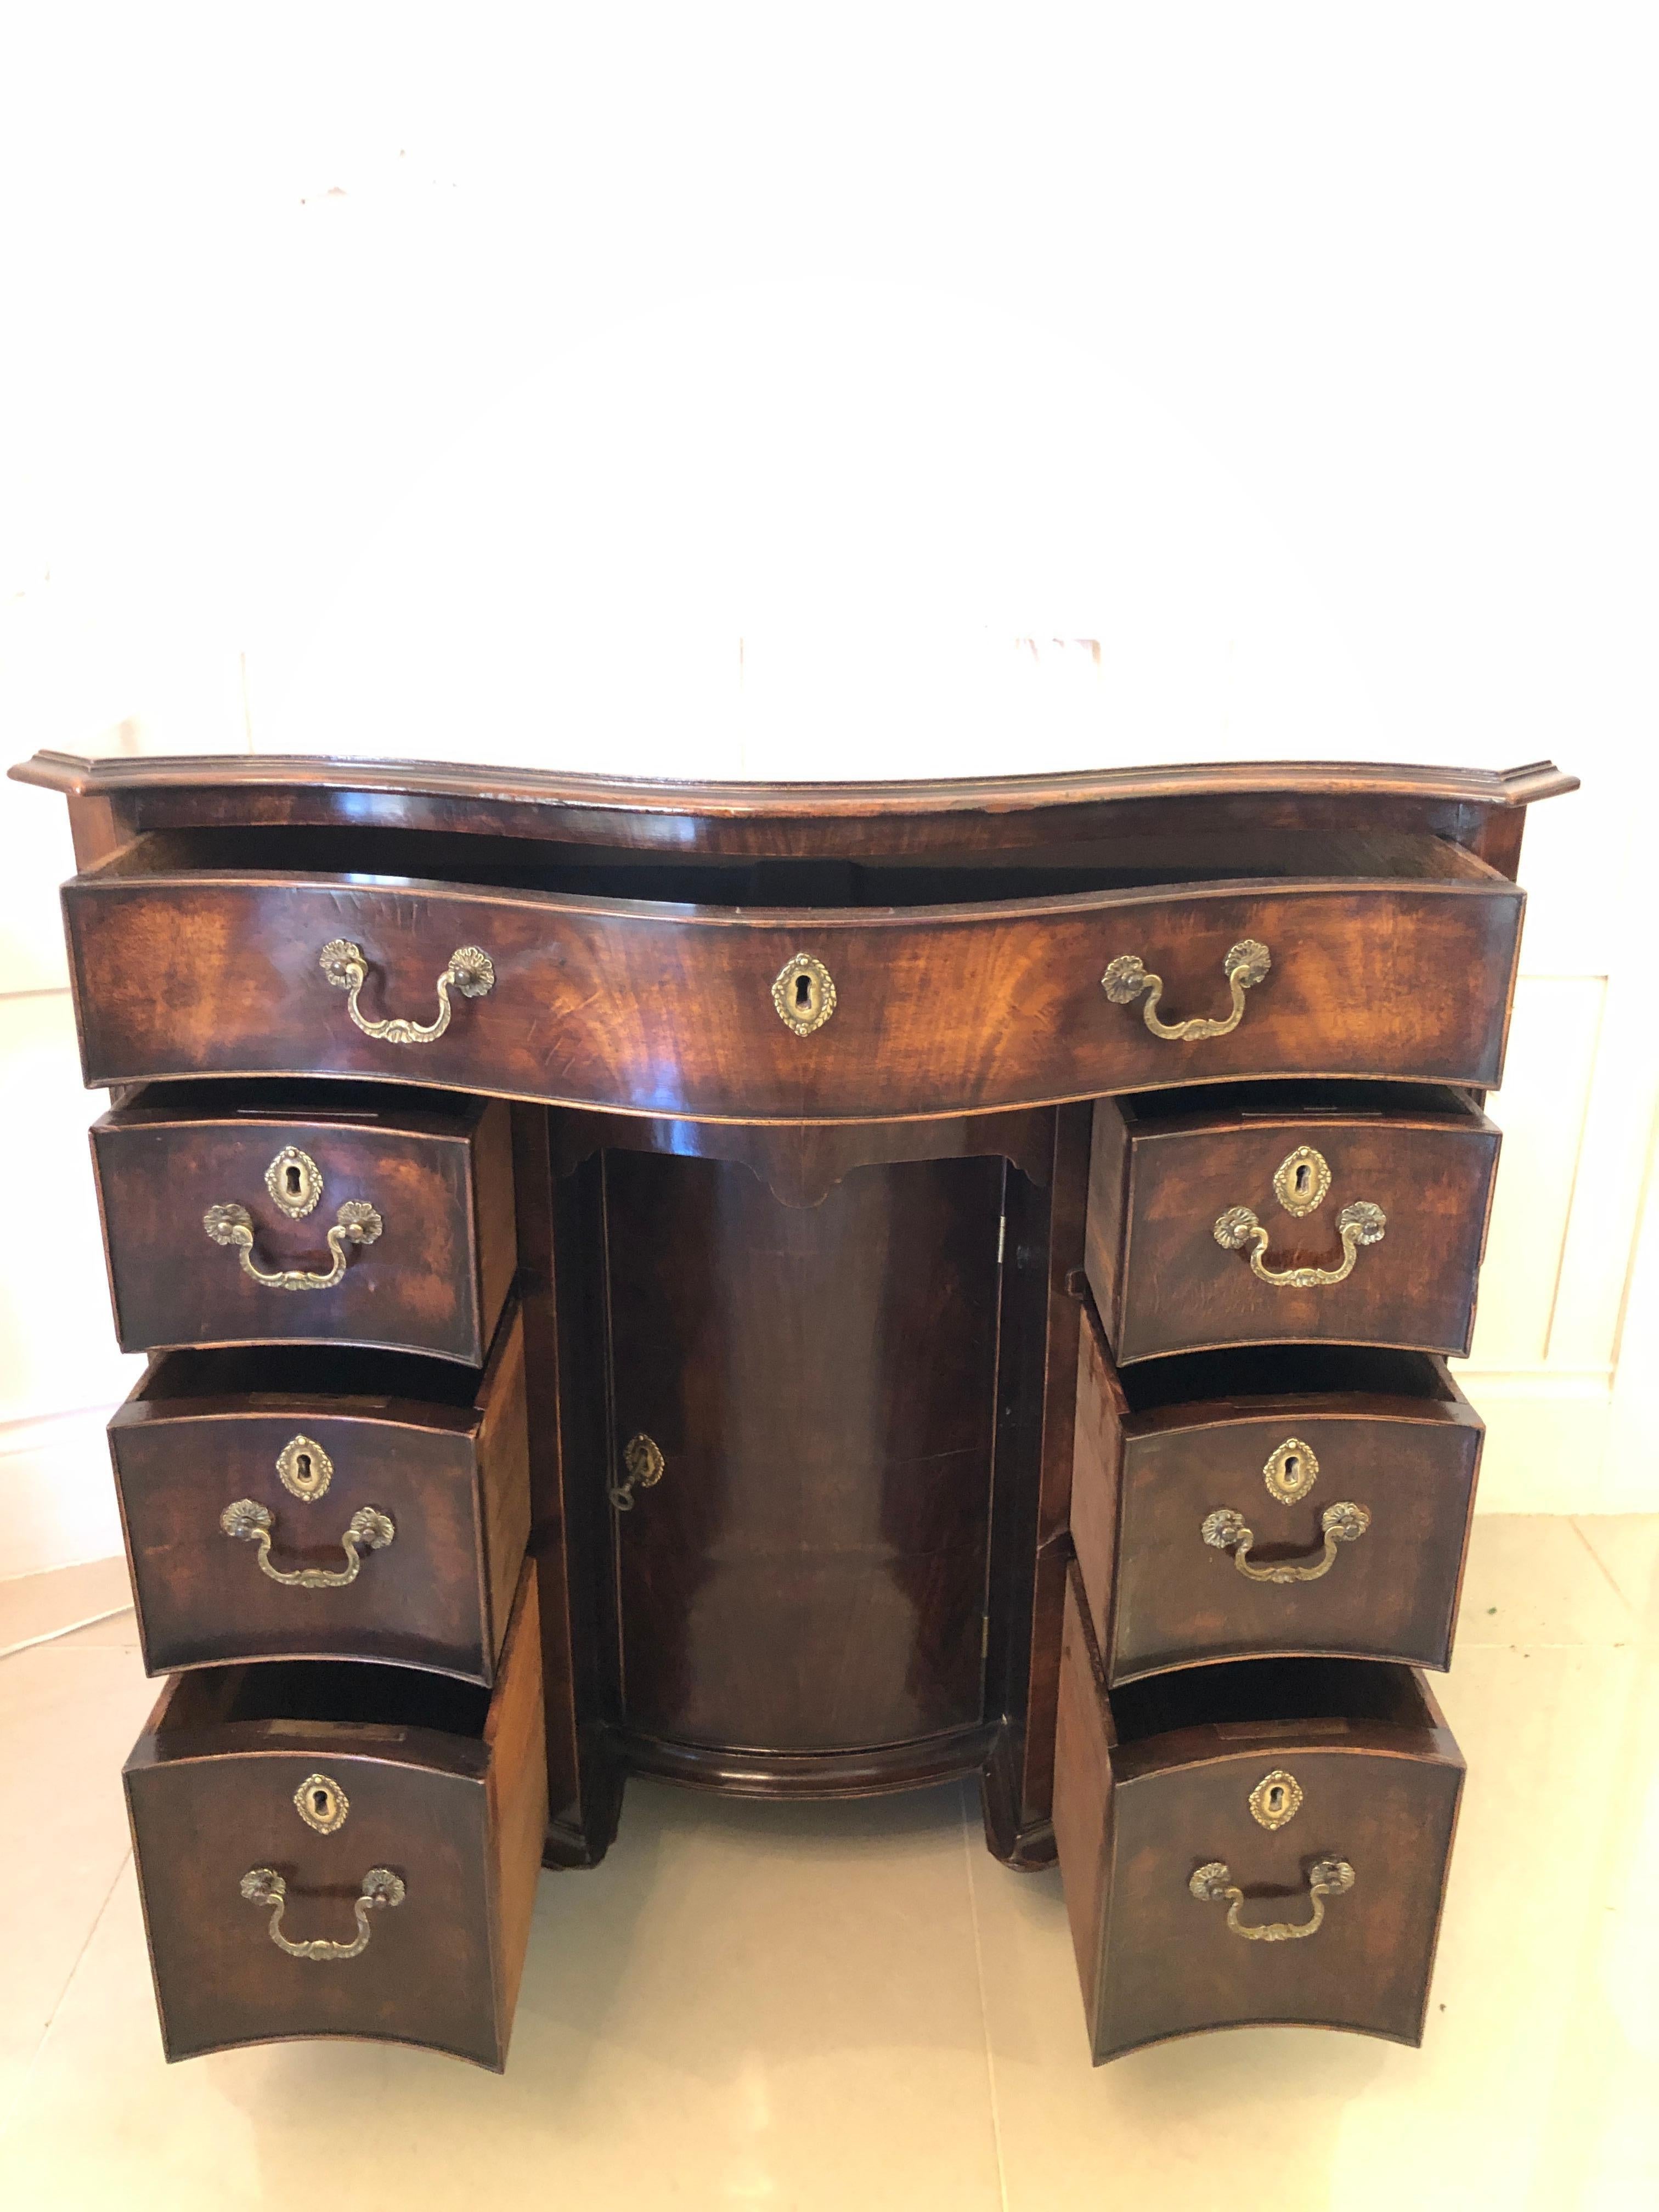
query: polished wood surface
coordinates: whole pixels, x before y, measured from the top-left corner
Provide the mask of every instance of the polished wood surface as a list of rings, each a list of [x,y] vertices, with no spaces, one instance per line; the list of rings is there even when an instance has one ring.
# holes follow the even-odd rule
[[[173,1351],[157,1357],[108,1426],[145,1668],[151,1674],[240,1660],[349,1657],[440,1671],[489,1686],[530,1530],[523,1327],[516,1304],[508,1305],[484,1373],[408,1357],[307,1346],[222,1353]],[[261,1571],[252,1544],[228,1539],[219,1523],[223,1508],[250,1498],[272,1515],[272,1563],[280,1571],[343,1571],[342,1535],[360,1508],[375,1507],[393,1522],[393,1542],[364,1556],[356,1578],[344,1587],[314,1589],[280,1585]],[[297,1437],[326,1454],[333,1470],[325,1492],[313,1500],[293,1496],[278,1477],[277,1459]]]
[[[1118,1372],[1091,1301],[1083,1309],[1071,1530],[1093,1630],[1112,1686],[1167,1668],[1255,1656],[1327,1654],[1448,1668],[1483,1428],[1442,1361],[1429,1355],[1307,1346],[1177,1357]],[[1322,1561],[1322,1511],[1336,1501],[1353,1501],[1370,1515],[1370,1524],[1317,1580],[1279,1583],[1247,1579],[1229,1552],[1205,1543],[1203,1524],[1216,1510],[1236,1510],[1254,1534],[1250,1566],[1316,1566]],[[1265,1482],[1266,1463],[1287,1442],[1318,1466],[1312,1490],[1297,1501],[1281,1503]]]
[[[515,1266],[509,1118],[501,1102],[290,1085],[236,1088],[204,1085],[146,1089],[93,1124],[92,1141],[118,1340],[123,1349],[302,1341],[355,1342],[482,1364]],[[377,1240],[350,1251],[343,1279],[327,1289],[287,1291],[251,1279],[234,1249],[213,1243],[203,1228],[208,1208],[231,1201],[246,1207],[256,1231],[252,1258],[262,1269],[329,1270],[326,1231],[343,1200],[372,1204],[385,1224]],[[288,1145],[310,1154],[323,1176],[323,1194],[309,1215],[291,1219],[276,1206],[264,1183],[269,1164]]]
[[[637,1772],[746,1796],[834,1797],[979,1774],[988,1847],[1012,1869],[1060,1863],[1097,2058],[1198,2028],[1279,2020],[1419,2035],[1462,1765],[1413,1665],[1446,1664],[1481,1432],[1437,1355],[1466,1348],[1498,1139],[1479,1103],[1501,1075],[1523,902],[1516,885],[1526,806],[1574,786],[1548,763],[1509,772],[1266,763],[896,785],[704,786],[395,762],[74,760],[45,754],[15,773],[67,796],[80,872],[64,896],[85,1076],[118,1096],[94,1136],[121,1341],[164,1351],[112,1429],[148,1663],[181,1670],[130,1764],[129,1791],[169,2054],[292,2034],[367,2033],[501,2063],[541,1863],[589,1867],[605,1855]],[[391,1512],[398,1534],[341,1590],[281,1589],[216,1524],[233,1492],[271,1509],[276,1563],[323,1564],[356,1502]],[[314,1266],[343,1198],[374,1203],[386,1226],[326,1293],[261,1289],[201,1229],[210,1204],[247,1206],[264,1265]],[[235,1885],[261,1863],[290,1881],[293,1933],[349,1938],[357,1882],[378,1862],[410,1884],[350,1962],[290,1960]],[[1212,1234],[1228,1207],[1253,1209],[1276,1267],[1332,1266],[1344,1204],[1381,1206],[1388,1227],[1340,1285],[1273,1286]],[[483,947],[495,979],[428,1037],[368,1036],[318,959],[337,937],[362,946],[362,1018],[430,1024],[456,948]],[[1310,1866],[1334,1852],[1356,1870],[1310,1937],[1250,1943],[1188,1888],[1200,1863],[1227,1860],[1249,1923],[1305,1918]],[[1242,1514],[1257,1565],[1313,1561],[1325,1505],[1346,1498],[1371,1517],[1317,1580],[1252,1583],[1201,1532],[1212,1511]],[[1160,981],[1158,1024],[1228,1019],[1227,953],[1247,938],[1268,948],[1224,1035],[1172,1036],[1102,988],[1108,963],[1132,956]],[[284,1141],[319,1160],[327,1195],[299,1222],[264,1201],[264,1170]],[[337,1473],[316,1507],[280,1495],[274,1455],[296,1430],[326,1445]],[[781,1018],[773,985],[799,955],[828,969],[834,1009],[806,1036]],[[1273,1175],[1297,1144],[1329,1160],[1329,1197],[1301,1218],[1279,1206]],[[318,1838],[292,1809],[296,1779],[322,1765],[353,1798],[346,1828]],[[1294,1766],[1306,1802],[1279,1831],[1251,1819],[1249,1791],[1276,1764]],[[1281,1505],[1262,1468],[1287,1437],[1321,1463],[1314,1490]],[[662,1479],[617,1504],[636,1437],[660,1448]],[[497,1661],[503,1592],[528,1548],[515,1624]]]
[[[1231,1086],[1194,1095],[1103,1100],[1096,1107],[1086,1267],[1108,1339],[1121,1363],[1199,1347],[1292,1340],[1366,1343],[1467,1354],[1500,1139],[1496,1127],[1465,1096],[1413,1087],[1334,1085]],[[1336,1218],[1346,1203],[1371,1200],[1387,1215],[1383,1238],[1358,1249],[1346,1280],[1304,1289],[1259,1280],[1244,1250],[1223,1249],[1214,1235],[1216,1222],[1233,1206],[1249,1207],[1271,1237],[1264,1264],[1275,1272],[1339,1267],[1344,1253]],[[1297,1216],[1281,1207],[1273,1178],[1287,1156],[1303,1146],[1316,1148],[1330,1167],[1330,1194],[1315,1211]]]
[[[676,879],[632,899],[420,879],[416,866],[465,880],[485,841],[449,838],[419,861],[410,840],[387,836],[378,854],[346,831],[293,833],[327,847],[328,869],[271,872],[281,840],[265,832],[255,874],[177,863],[230,856],[201,836],[143,839],[64,890],[88,1084],[197,1075],[343,1074],[698,1119],[838,1121],[963,1114],[1226,1077],[1347,1073],[1492,1085],[1499,1080],[1522,895],[1474,854],[1446,842],[1351,832],[1321,844],[1317,877],[1305,839],[1172,840],[1166,853],[1081,872],[1109,887],[988,898],[982,878],[872,884],[872,898],[927,897],[927,905],[766,904],[687,904],[698,890]],[[416,1048],[364,1036],[318,964],[325,945],[343,938],[363,948],[369,1013],[431,1020],[436,979],[458,946],[481,945],[495,963],[495,988],[457,1006],[445,1034]],[[1149,1033],[1139,1006],[1109,1002],[1100,981],[1113,958],[1136,953],[1165,981],[1168,1016],[1225,1012],[1224,955],[1247,938],[1267,944],[1274,963],[1231,1035],[1177,1044]],[[826,963],[838,994],[834,1015],[811,1036],[792,1033],[773,1006],[773,981],[803,951]],[[356,864],[398,872],[386,884],[347,872]]]
[[[421,2045],[501,2068],[546,1814],[535,1577],[524,1574],[494,1693],[384,1667],[239,1667],[173,1678],[125,1766],[129,1808],[165,2045],[170,2058],[252,2042],[337,2034]],[[374,1913],[368,1948],[351,1960],[295,1960],[270,1942],[268,1913],[240,1893],[244,1873],[272,1867],[288,1885],[284,1930],[292,1940],[350,1942],[356,1931],[351,1905],[368,1869],[385,1866],[407,1886],[402,1904]],[[334,1833],[319,1834],[299,1817],[294,1793],[315,1771],[343,1790],[349,1809]]]
[[[1409,2044],[1419,2043],[1463,1771],[1462,1755],[1420,1679],[1407,1669],[1332,1660],[1268,1662],[1170,1676],[1108,1696],[1076,1577],[1066,1597],[1055,1777],[1055,1829],[1094,2055],[1100,2061],[1156,2041],[1216,2027],[1279,2021],[1346,2027]],[[1224,1908],[1194,1899],[1188,1881],[1201,1865],[1220,1861],[1243,1893],[1246,1923],[1307,1922],[1310,1869],[1330,1856],[1352,1865],[1353,1887],[1329,1900],[1318,1932],[1301,1941],[1250,1942],[1230,1929]],[[1304,1795],[1294,1817],[1270,1832],[1250,1814],[1250,1792],[1275,1771],[1291,1772]]]
[[[515,836],[628,850],[811,858],[851,854],[1017,850],[1056,840],[1075,842],[1116,831],[1137,835],[1197,820],[1232,833],[1275,827],[1316,836],[1356,821],[1425,832],[1480,848],[1495,823],[1522,816],[1527,805],[1578,788],[1577,781],[1545,761],[1504,771],[1342,762],[1238,763],[1115,768],[1066,774],[860,782],[684,782],[430,762],[251,755],[92,758],[46,750],[10,770],[12,777],[64,793],[72,810],[101,809],[112,845],[149,829],[249,823],[296,826],[335,823]]]
[[[1073,1285],[1080,1278],[1087,1193],[1091,1115],[1087,1106],[1071,1106],[1052,1116],[1049,1162],[1040,1181],[1016,1172],[1008,1177],[997,1379],[997,1436],[987,1667],[987,1710],[1000,1717],[1000,1729],[981,1776],[981,1803],[988,1846],[1005,1863],[1027,1870],[1054,1863],[1051,1808],[1055,1690],[1066,1565],[1078,1346]]]
[[[980,1722],[1003,1163],[982,1158],[856,1170],[815,1209],[784,1208],[748,1170],[713,1161],[613,1153],[605,1164],[616,1482],[628,1438],[649,1435],[666,1462],[661,1480],[616,1516],[621,1600],[623,1723],[632,1733],[720,1749],[835,1751],[911,1742]]]

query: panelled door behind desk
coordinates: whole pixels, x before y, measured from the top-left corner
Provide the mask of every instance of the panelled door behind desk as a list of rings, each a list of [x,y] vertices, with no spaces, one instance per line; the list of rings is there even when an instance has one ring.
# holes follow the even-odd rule
[[[611,1152],[605,1163],[615,1491],[629,1501],[617,1516],[624,1726],[669,1744],[807,1753],[909,1743],[980,1722],[994,1416],[1002,1160],[957,1158],[855,1169],[816,1207],[785,1206],[749,1168],[714,1160]]]

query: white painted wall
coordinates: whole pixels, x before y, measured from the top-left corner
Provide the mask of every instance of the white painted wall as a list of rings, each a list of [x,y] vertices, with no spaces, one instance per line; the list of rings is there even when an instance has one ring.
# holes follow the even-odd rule
[[[1506,764],[1553,754],[1587,787],[1535,815],[1522,872],[1532,897],[1505,1088],[1492,1109],[1507,1134],[1469,1389],[1491,1425],[1481,1506],[1579,1511],[1659,1507],[1659,1205],[1647,1200],[1658,1083],[1644,919],[1652,811],[1655,407],[1653,18],[1636,8],[1555,7],[883,8],[394,10],[46,9],[11,27],[1,82],[0,744],[156,751],[333,749],[696,775],[919,775],[1176,758],[1328,756]],[[98,1428],[136,1365],[112,1352],[73,1046],[53,889],[71,865],[58,803],[12,786],[0,796],[0,1110],[10,1267],[0,1271],[0,1576],[99,1554],[118,1541]],[[1103,653],[1016,657],[1009,638],[1098,637]]]

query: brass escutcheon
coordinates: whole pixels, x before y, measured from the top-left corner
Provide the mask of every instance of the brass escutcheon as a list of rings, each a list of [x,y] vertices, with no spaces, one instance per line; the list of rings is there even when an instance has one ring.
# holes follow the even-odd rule
[[[1262,1777],[1251,1792],[1248,1802],[1252,1817],[1264,1828],[1274,1832],[1293,1819],[1304,1802],[1304,1792],[1293,1775],[1284,1770],[1273,1770]]]
[[[805,1037],[820,1029],[834,1014],[836,1006],[836,987],[825,965],[811,954],[798,953],[782,969],[771,987],[772,1001],[780,1018],[795,1035]]]
[[[1319,1208],[1328,1193],[1333,1176],[1327,1159],[1314,1146],[1299,1146],[1280,1164],[1273,1178],[1274,1193],[1283,1210],[1297,1217],[1305,1216]]]
[[[1308,1495],[1315,1486],[1320,1472],[1320,1462],[1309,1445],[1294,1437],[1287,1437],[1269,1456],[1262,1469],[1264,1481],[1270,1494],[1280,1503],[1289,1506]]]
[[[328,1489],[334,1472],[332,1462],[322,1447],[303,1434],[296,1434],[281,1450],[275,1464],[280,1480],[289,1493],[303,1502],[311,1503],[319,1500]]]
[[[302,1781],[294,1793],[293,1802],[301,1819],[318,1833],[325,1835],[335,1833],[345,1824],[350,1807],[343,1788],[331,1778],[319,1772],[313,1772]]]
[[[629,1440],[623,1451],[624,1480],[609,1487],[607,1495],[618,1511],[631,1510],[635,1501],[633,1494],[636,1485],[641,1491],[654,1486],[661,1479],[666,1463],[659,1448],[649,1436],[640,1432]]]
[[[302,1218],[313,1210],[323,1193],[324,1179],[315,1160],[301,1148],[289,1144],[271,1160],[264,1175],[266,1187],[274,1203],[291,1218]]]

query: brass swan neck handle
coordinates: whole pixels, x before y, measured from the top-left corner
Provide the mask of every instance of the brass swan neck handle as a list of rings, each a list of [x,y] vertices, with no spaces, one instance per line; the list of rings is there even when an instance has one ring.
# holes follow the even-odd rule
[[[373,1505],[358,1509],[340,1540],[347,1562],[345,1568],[331,1570],[309,1567],[284,1571],[270,1564],[272,1516],[268,1508],[252,1499],[241,1498],[224,1509],[218,1522],[224,1535],[258,1543],[261,1574],[282,1586],[313,1589],[346,1588],[357,1578],[365,1553],[390,1547],[395,1538],[395,1527],[390,1517]]]
[[[239,1202],[215,1204],[202,1217],[205,1233],[216,1244],[236,1248],[242,1271],[262,1285],[288,1291],[321,1291],[333,1287],[343,1280],[351,1248],[373,1243],[382,1235],[383,1218],[372,1204],[360,1200],[348,1200],[338,1207],[335,1224],[325,1234],[333,1264],[325,1273],[296,1268],[265,1271],[253,1259],[254,1232],[250,1214]]]
[[[287,1884],[281,1875],[270,1868],[253,1868],[243,1875],[240,1885],[241,1897],[258,1906],[271,1909],[268,1932],[272,1942],[289,1957],[306,1960],[331,1962],[354,1959],[367,1950],[371,1936],[370,1914],[378,1909],[400,1905],[407,1893],[404,1881],[388,1869],[377,1866],[366,1872],[353,1910],[359,1934],[348,1944],[321,1938],[295,1942],[283,1933],[282,1923],[287,1899]]]
[[[1176,1024],[1165,1024],[1156,1012],[1164,988],[1162,977],[1147,971],[1139,955],[1124,954],[1111,960],[1101,979],[1102,987],[1111,1003],[1127,1006],[1145,992],[1144,1020],[1150,1033],[1164,1040],[1188,1042],[1226,1036],[1237,1027],[1244,1013],[1245,993],[1268,975],[1273,961],[1267,947],[1255,939],[1244,939],[1231,946],[1222,959],[1223,972],[1230,986],[1231,1013],[1221,1018],[1194,1018]]]
[[[1324,1541],[1322,1556],[1310,1562],[1285,1561],[1252,1565],[1248,1556],[1255,1537],[1241,1513],[1231,1509],[1218,1509],[1207,1516],[1200,1527],[1205,1545],[1231,1553],[1238,1573],[1255,1582],[1284,1585],[1316,1581],[1330,1571],[1340,1544],[1357,1541],[1370,1526],[1370,1514],[1365,1507],[1346,1500],[1325,1507],[1320,1522]]]
[[[330,986],[347,991],[347,1011],[355,1025],[368,1037],[398,1044],[417,1044],[434,1041],[445,1033],[452,1018],[451,989],[469,999],[487,995],[494,987],[495,976],[492,958],[481,948],[473,945],[456,948],[435,983],[439,1010],[435,1019],[424,1024],[398,1017],[373,1022],[362,1012],[358,996],[368,977],[368,962],[361,946],[350,940],[335,939],[324,946],[318,962]]]
[[[1249,1245],[1249,1264],[1254,1276],[1271,1286],[1302,1289],[1334,1285],[1346,1279],[1353,1269],[1358,1248],[1381,1242],[1386,1231],[1386,1216],[1381,1207],[1368,1200],[1354,1200],[1342,1208],[1335,1219],[1344,1256],[1336,1267],[1300,1267],[1275,1270],[1266,1261],[1270,1236],[1251,1209],[1239,1205],[1229,1208],[1214,1222],[1213,1237],[1223,1249],[1237,1250]]]
[[[1316,1935],[1324,1922],[1326,1898],[1344,1894],[1355,1884],[1354,1870],[1346,1861],[1333,1857],[1318,1860],[1309,1871],[1309,1887],[1313,1909],[1309,1919],[1297,1923],[1245,1923],[1240,1917],[1244,1900],[1243,1890],[1232,1883],[1230,1869],[1225,1863],[1211,1863],[1196,1869],[1188,1885],[1193,1897],[1201,1903],[1228,1905],[1226,1925],[1229,1931],[1249,1942],[1272,1943],[1304,1939]]]

